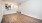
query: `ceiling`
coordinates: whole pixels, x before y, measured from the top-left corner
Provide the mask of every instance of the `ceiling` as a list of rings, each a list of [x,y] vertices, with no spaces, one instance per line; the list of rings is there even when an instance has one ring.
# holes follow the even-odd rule
[[[18,3],[23,3],[27,1],[28,0],[3,0],[1,1],[6,1]]]

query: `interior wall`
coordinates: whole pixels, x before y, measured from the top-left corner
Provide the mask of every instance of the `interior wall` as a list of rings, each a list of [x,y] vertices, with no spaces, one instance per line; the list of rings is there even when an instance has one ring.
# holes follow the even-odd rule
[[[2,9],[2,1],[0,0],[0,23],[1,23],[2,17],[3,15],[2,12],[3,14]]]
[[[26,2],[21,4],[20,11],[21,9],[21,13],[32,17],[37,18],[42,20],[42,0],[29,0]]]
[[[16,13],[17,9],[18,8],[14,7],[16,4],[17,3],[7,2],[3,2],[2,10],[3,10],[3,15],[8,14]],[[10,4],[11,6],[11,10],[8,10],[8,11],[5,9],[5,4]],[[3,8],[3,7],[4,7],[4,8]]]

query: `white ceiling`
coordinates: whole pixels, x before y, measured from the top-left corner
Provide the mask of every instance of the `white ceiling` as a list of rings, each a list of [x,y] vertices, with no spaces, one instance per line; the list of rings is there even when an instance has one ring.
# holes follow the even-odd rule
[[[23,3],[27,1],[28,0],[4,0],[2,1],[7,1],[19,3]]]

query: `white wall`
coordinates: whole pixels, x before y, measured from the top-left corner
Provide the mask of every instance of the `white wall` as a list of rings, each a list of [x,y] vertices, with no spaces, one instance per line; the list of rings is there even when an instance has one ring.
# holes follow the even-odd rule
[[[16,3],[10,2],[3,2],[2,11],[3,9],[3,14],[9,14],[16,13],[17,10],[15,10],[17,9],[13,6],[17,4]],[[11,4],[11,10],[8,10],[8,12],[5,8],[5,4],[7,3],[7,4]]]
[[[1,23],[2,15],[2,8],[0,3],[0,21]]]
[[[20,11],[21,9],[21,13],[32,17],[37,18],[42,20],[42,0],[29,0],[26,2],[21,4]]]
[[[0,0],[0,23],[1,23],[2,17],[3,15],[2,12],[3,14],[2,9],[2,1]]]

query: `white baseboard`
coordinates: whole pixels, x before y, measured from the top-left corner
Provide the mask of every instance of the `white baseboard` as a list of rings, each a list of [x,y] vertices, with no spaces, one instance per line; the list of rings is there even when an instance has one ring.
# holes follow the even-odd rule
[[[42,20],[42,18],[39,18],[30,14],[28,14],[20,13],[31,17]]]

